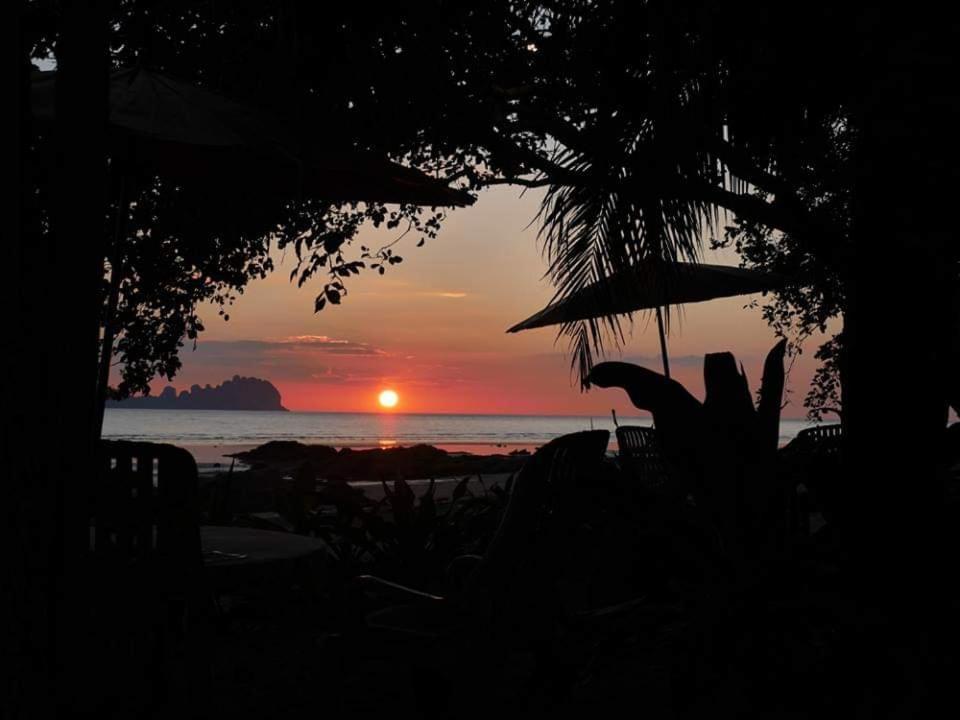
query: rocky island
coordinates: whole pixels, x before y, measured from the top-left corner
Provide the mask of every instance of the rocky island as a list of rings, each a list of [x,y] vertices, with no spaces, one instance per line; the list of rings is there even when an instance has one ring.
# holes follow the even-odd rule
[[[190,389],[178,392],[173,386],[166,386],[159,395],[133,397],[120,401],[108,401],[107,406],[119,408],[197,410],[287,411],[282,405],[280,392],[269,381],[258,378],[236,376],[214,387],[194,384]]]

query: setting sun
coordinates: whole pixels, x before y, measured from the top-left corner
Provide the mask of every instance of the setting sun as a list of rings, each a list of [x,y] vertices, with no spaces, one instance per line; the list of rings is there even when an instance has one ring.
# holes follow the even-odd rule
[[[378,401],[380,406],[384,408],[392,408],[397,405],[399,398],[398,394],[392,390],[384,390],[379,394]]]

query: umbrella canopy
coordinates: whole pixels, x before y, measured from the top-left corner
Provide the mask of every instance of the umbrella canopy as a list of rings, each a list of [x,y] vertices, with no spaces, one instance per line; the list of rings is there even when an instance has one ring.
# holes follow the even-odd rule
[[[656,310],[665,375],[670,376],[663,322],[660,308],[670,305],[699,302],[718,298],[736,296],[777,289],[785,284],[782,277],[771,273],[729,266],[680,262],[649,262],[612,276],[603,282],[592,284],[562,300],[552,303],[533,315],[508,329],[510,333],[536,328],[651,309]]]
[[[140,66],[113,72],[109,85],[109,124],[116,157],[123,155],[130,168],[200,185],[216,182],[218,191],[229,194],[234,187],[275,198],[309,197],[332,201],[365,201],[436,206],[463,206],[472,204],[474,198],[418,171],[371,154],[340,149],[332,150],[298,140],[298,133],[267,114],[213,92]],[[37,121],[52,121],[55,116],[55,71],[33,73],[32,112]]]
[[[603,283],[595,283],[563,300],[554,302],[528,318],[508,329],[510,333],[574,321],[659,308],[669,305],[699,302],[718,298],[736,296],[777,289],[784,284],[780,276],[755,270],[720,265],[674,262],[668,263],[647,264],[627,272],[615,274]]]

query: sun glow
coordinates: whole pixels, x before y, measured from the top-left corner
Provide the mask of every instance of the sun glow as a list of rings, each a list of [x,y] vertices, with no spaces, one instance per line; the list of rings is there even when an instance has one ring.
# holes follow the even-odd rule
[[[381,407],[386,408],[394,408],[397,404],[399,400],[398,394],[394,391],[388,389],[381,392],[378,397],[378,402]]]

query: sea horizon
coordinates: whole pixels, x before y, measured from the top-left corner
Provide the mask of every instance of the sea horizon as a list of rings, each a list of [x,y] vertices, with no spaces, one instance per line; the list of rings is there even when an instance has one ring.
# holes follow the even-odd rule
[[[179,412],[202,413],[246,413],[269,414],[359,415],[382,417],[397,416],[433,416],[478,417],[571,418],[599,418],[600,414],[542,413],[527,413],[441,412],[434,412],[378,411],[306,410],[299,409],[269,410],[229,410],[205,408],[192,408],[187,410],[178,408],[132,408],[108,406],[105,412]],[[817,423],[808,420],[804,417],[782,417],[781,421]],[[623,415],[618,413],[617,418],[651,419],[652,415]]]

